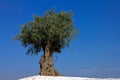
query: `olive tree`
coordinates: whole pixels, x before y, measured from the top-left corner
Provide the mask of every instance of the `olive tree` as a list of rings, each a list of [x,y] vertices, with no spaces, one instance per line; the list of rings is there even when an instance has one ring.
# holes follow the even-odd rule
[[[16,37],[15,39],[21,41],[23,46],[27,47],[27,51],[26,54],[37,54],[43,51],[43,53],[42,57],[41,57],[39,62],[40,66],[40,75],[53,76],[59,76],[61,75],[58,71],[54,69],[54,64],[52,58],[53,54],[56,53],[61,53],[62,48],[69,46],[71,39],[76,36],[77,32],[78,32],[76,28],[74,26],[72,17],[72,13],[70,12],[64,12],[64,11],[57,13],[55,13],[54,9],[50,9],[52,10],[46,12],[44,16],[34,16],[34,17],[33,21],[27,23],[22,26],[20,32]]]

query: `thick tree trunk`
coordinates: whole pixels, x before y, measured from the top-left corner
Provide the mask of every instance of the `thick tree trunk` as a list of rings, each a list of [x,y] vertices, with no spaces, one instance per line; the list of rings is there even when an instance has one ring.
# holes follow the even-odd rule
[[[54,69],[54,64],[52,58],[52,53],[50,53],[49,46],[50,45],[46,46],[44,53],[44,54],[41,58],[39,63],[40,65],[40,74],[39,72],[40,75],[51,76],[61,76],[61,74]]]

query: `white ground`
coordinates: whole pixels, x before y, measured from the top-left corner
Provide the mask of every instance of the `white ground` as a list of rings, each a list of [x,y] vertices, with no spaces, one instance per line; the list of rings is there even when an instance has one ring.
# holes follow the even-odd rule
[[[92,78],[78,77],[61,77],[63,76],[59,77],[47,76],[41,76],[37,75],[39,76],[34,76],[26,78],[18,79],[19,80],[120,80],[120,78]]]

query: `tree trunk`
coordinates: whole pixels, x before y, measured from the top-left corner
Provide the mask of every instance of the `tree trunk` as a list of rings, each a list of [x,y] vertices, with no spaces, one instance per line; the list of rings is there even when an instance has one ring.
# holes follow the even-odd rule
[[[39,63],[40,65],[40,74],[39,72],[40,75],[51,76],[61,76],[61,74],[54,69],[54,64],[52,58],[53,53],[50,53],[49,47],[51,46],[47,45],[44,51],[44,54],[41,58]]]

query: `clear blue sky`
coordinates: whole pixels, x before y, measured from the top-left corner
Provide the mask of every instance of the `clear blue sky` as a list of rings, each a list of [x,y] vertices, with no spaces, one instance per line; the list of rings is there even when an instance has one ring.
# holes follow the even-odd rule
[[[12,38],[18,34],[20,29],[20,26],[32,20],[34,14],[39,15],[44,15],[45,11],[50,9],[54,7],[56,10],[56,12],[62,11],[70,11],[72,10],[74,15],[73,17],[75,25],[80,31],[80,33],[77,40],[72,40],[71,44],[72,52],[70,52],[67,48],[63,50],[63,51],[60,55],[56,54],[55,56],[59,56],[57,60],[53,59],[55,60],[55,65],[56,69],[62,73],[64,75],[76,76],[97,77],[120,77],[120,0],[0,0],[0,37],[1,35],[0,42],[0,80],[15,80],[18,78],[36,75],[39,73],[39,64],[38,64],[41,54],[40,54],[36,56],[29,56],[25,55],[26,49],[22,46],[20,42],[12,40]]]

